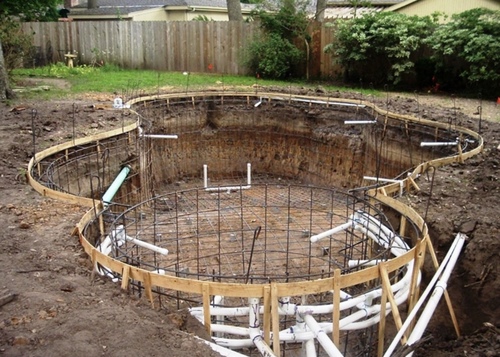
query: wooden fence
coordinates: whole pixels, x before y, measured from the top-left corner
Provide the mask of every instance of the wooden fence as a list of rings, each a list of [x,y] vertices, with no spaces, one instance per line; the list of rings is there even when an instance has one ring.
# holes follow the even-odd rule
[[[243,62],[244,50],[253,39],[261,33],[257,23],[201,21],[177,22],[86,21],[76,22],[39,22],[23,23],[22,28],[24,33],[33,35],[34,56],[28,65],[42,65],[65,60],[64,54],[70,53],[77,55],[76,63],[81,64],[98,64],[102,62],[114,63],[126,68],[148,69],[170,71],[208,72],[231,74],[246,74],[248,71]],[[323,53],[324,46],[333,41],[333,30],[319,24],[312,24],[310,28],[311,37],[310,56],[308,71],[311,77],[332,76],[335,71],[331,56]]]

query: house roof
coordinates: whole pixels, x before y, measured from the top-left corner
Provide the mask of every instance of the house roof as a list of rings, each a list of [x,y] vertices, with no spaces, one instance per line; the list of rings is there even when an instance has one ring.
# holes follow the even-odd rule
[[[365,3],[369,3],[373,6],[390,6],[406,1],[404,0],[370,0],[362,2]],[[353,7],[352,2],[353,1],[345,0],[328,0],[328,6],[348,6]]]
[[[325,11],[325,18],[352,18],[356,15],[357,16],[361,16],[365,14],[376,12],[381,12],[389,7],[394,6],[407,0],[370,0],[365,2],[371,3],[371,6],[362,6],[356,7],[352,5],[352,1],[346,0],[329,0],[327,7]]]
[[[98,16],[115,15],[118,11],[123,17],[133,13],[141,11],[170,6],[191,7],[227,8],[227,4],[226,0],[139,0],[99,0],[97,8],[92,9],[88,9],[87,5],[87,1],[83,1],[79,4],[71,8],[71,10],[75,10],[79,15]],[[249,10],[254,8],[253,5],[245,4],[241,4],[243,10]]]
[[[344,6],[340,7],[333,7],[325,9],[325,18],[353,18],[356,13],[356,16],[361,16],[370,13],[383,11],[386,8],[382,6],[364,7],[358,7],[356,8],[352,6]]]

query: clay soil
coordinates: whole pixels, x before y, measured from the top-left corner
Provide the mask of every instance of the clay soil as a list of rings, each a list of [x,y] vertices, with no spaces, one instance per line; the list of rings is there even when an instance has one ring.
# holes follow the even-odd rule
[[[0,356],[151,356],[190,357],[219,355],[196,339],[195,335],[204,336],[202,327],[184,311],[177,311],[175,307],[154,311],[145,298],[133,298],[109,280],[91,276],[92,265],[71,230],[84,212],[83,208],[44,198],[27,185],[25,178],[27,163],[34,152],[71,139],[73,134],[73,112],[75,120],[75,132],[78,137],[121,126],[123,118],[116,111],[105,109],[111,106],[113,95],[90,95],[68,100],[51,101],[19,100],[0,104],[0,190],[0,304]],[[461,164],[454,164],[437,170],[432,181],[432,173],[422,176],[418,181],[421,191],[405,196],[404,200],[427,218],[433,242],[439,257],[443,257],[457,232],[464,232],[469,238],[448,285],[462,333],[457,339],[445,305],[440,305],[426,333],[430,340],[417,349],[415,356],[496,356],[500,350],[500,314],[498,310],[500,249],[500,108],[493,102],[482,101],[481,131],[485,141],[484,153]],[[479,126],[477,110],[480,101],[442,96],[416,96],[391,93],[389,99],[390,110],[458,124],[478,131]],[[427,262],[424,280],[432,277],[432,265]],[[376,99],[383,108],[388,103],[385,99]],[[33,141],[32,119],[35,127],[35,145]]]

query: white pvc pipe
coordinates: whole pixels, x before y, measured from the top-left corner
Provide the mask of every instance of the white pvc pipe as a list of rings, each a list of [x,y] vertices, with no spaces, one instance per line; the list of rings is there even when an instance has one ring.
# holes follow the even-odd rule
[[[259,313],[260,307],[259,302],[259,298],[252,297],[248,299],[249,303],[249,334],[251,339],[253,343],[258,349],[262,356],[267,357],[276,357],[273,351],[265,342],[261,334],[260,327]]]
[[[421,147],[428,146],[454,146],[458,145],[458,141],[454,141],[456,142],[421,142],[420,145]]]
[[[333,228],[331,229],[310,237],[310,242],[314,243],[324,238],[332,235],[347,229],[353,226],[353,222],[350,217],[348,222],[341,225]]]
[[[315,339],[310,339],[303,343],[303,348],[305,351],[305,353],[306,357],[315,357],[317,356],[316,351],[314,340]]]
[[[150,243],[146,242],[143,241],[132,237],[126,236],[126,240],[134,244],[153,251],[163,255],[168,255],[168,249],[159,247]]]
[[[219,338],[213,337],[213,339],[218,345],[229,348],[234,349],[241,349],[243,348],[256,347],[251,339],[237,339]]]
[[[178,139],[178,135],[174,135],[156,134],[145,134],[144,135],[143,130],[139,125],[138,130],[140,138],[141,137],[153,138],[160,139]]]
[[[376,124],[377,122],[377,120],[347,120],[343,122],[345,123],[343,124],[359,124],[363,125],[370,124]]]
[[[227,192],[233,191],[247,189],[251,188],[251,163],[247,163],[247,185],[245,186],[230,186],[212,187],[208,187],[208,167],[205,163],[203,166],[203,170],[204,188],[207,191],[229,191]]]
[[[221,346],[211,342],[203,339],[194,335],[195,338],[203,342],[208,345],[212,348],[212,350],[217,352],[221,355],[225,357],[247,357],[247,356],[240,353]]]
[[[357,259],[353,260],[349,260],[348,263],[348,267],[351,268],[357,267],[359,266],[368,267],[378,265],[383,262],[388,261],[385,259],[380,259],[368,260]]]
[[[219,309],[220,307],[220,305],[224,304],[224,296],[219,295],[215,295],[213,299],[213,308],[215,309]],[[219,325],[224,325],[224,323],[225,315],[216,315],[216,324]],[[221,333],[219,333],[218,332],[217,337],[221,337]]]
[[[211,324],[211,331],[214,332],[222,334],[231,334],[240,336],[244,336],[248,337],[249,335],[249,329],[246,327],[241,327],[229,325],[215,324]]]
[[[205,163],[203,166],[203,174],[204,184],[204,188],[207,188],[208,186],[208,174],[207,169],[208,171],[208,167]]]
[[[441,275],[450,260],[452,255],[454,251],[457,246],[460,239],[464,239],[467,237],[459,232],[456,237],[447,253],[427,287],[419,299],[410,313],[394,338],[391,343],[384,355],[384,357],[390,357],[404,334],[410,325],[429,294],[434,287],[437,281]]]
[[[156,252],[163,255],[168,255],[168,249],[159,247],[150,243],[146,242],[143,241],[126,235],[125,232],[123,225],[119,225],[116,229],[112,231],[112,233],[113,237],[117,240],[127,241],[142,247]]]
[[[178,139],[178,135],[174,135],[158,134],[143,134],[142,137],[158,139]]]
[[[303,318],[307,326],[310,328],[325,351],[330,357],[343,357],[342,353],[338,349],[332,341],[321,327],[311,315],[304,315]]]
[[[454,268],[465,242],[465,235],[460,233],[457,235],[458,241],[449,260],[441,277],[434,288],[434,291],[429,300],[426,306],[422,312],[413,330],[408,339],[407,344],[410,346],[421,338],[440,300],[446,289],[448,280]],[[408,355],[408,356],[412,356],[413,352]]]

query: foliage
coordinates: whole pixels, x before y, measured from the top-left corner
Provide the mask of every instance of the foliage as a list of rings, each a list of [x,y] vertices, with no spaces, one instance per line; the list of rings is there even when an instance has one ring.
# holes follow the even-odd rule
[[[210,18],[207,16],[203,14],[200,14],[193,18],[194,21],[205,21],[203,22],[215,21],[211,18]]]
[[[27,1],[11,0],[2,0],[0,3],[0,20],[13,16],[18,18],[23,21],[55,21],[59,16],[57,10],[57,6],[63,2],[63,0],[31,0]]]
[[[248,63],[249,67],[259,75],[265,78],[286,78],[290,75],[290,71],[293,65],[299,62],[302,57],[301,51],[289,41],[272,32],[263,40],[257,40],[251,43],[249,47],[249,52],[253,54],[251,58],[251,62]]]
[[[310,40],[307,31],[308,21],[305,9],[306,3],[296,0],[280,0],[275,3],[279,6],[276,12],[271,12],[260,10],[252,15],[260,21],[260,26],[263,31],[264,35],[254,40],[250,45],[247,51],[247,55],[246,64],[253,72],[268,78],[286,78],[294,75],[293,70],[305,56],[305,51],[302,47],[305,42]]]
[[[1,41],[4,57],[4,64],[9,74],[14,68],[21,66],[25,60],[31,57],[31,36],[24,34],[21,30],[19,22],[15,21],[9,17],[0,22],[0,43]]]
[[[431,34],[436,25],[437,18],[412,16],[391,12],[370,13],[362,17],[346,20],[340,20],[337,24],[335,42],[326,46],[324,51],[335,53],[338,57],[339,63],[345,68],[348,81],[361,79],[380,84],[388,81],[396,84],[400,82],[405,74],[410,73],[414,66],[414,59],[418,53],[424,51],[424,39]]]
[[[451,21],[438,27],[434,33],[427,40],[434,51],[433,59],[437,63],[439,80],[443,85],[457,89],[468,86],[469,88],[499,90],[500,85],[500,12],[478,8],[451,16]]]

